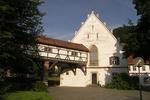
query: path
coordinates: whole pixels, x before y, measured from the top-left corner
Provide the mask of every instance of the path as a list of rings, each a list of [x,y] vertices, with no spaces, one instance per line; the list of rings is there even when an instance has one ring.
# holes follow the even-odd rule
[[[54,99],[55,100],[139,100],[139,92],[135,90],[122,90],[108,89],[97,87],[87,87],[83,88],[79,87],[72,88],[74,87],[49,87],[49,93]],[[150,92],[143,92],[143,100],[150,100]]]

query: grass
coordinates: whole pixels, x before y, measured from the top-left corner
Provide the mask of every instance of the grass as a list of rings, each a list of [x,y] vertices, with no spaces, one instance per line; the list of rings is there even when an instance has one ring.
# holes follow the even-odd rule
[[[16,91],[18,92],[9,93],[4,96],[5,100],[52,100],[52,97],[49,96],[48,93],[44,92],[40,92],[28,91]]]

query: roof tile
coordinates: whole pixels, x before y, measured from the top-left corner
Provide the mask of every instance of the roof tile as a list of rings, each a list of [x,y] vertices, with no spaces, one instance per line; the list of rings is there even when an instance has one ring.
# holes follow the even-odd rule
[[[75,49],[76,50],[88,52],[89,51],[88,48],[87,49],[84,45],[70,42],[60,40],[46,37],[47,36],[38,36],[37,40],[38,40],[39,43],[49,45],[60,47],[71,49]]]

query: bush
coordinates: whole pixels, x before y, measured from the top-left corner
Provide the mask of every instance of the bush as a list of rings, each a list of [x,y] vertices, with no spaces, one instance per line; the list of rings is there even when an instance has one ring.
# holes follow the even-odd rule
[[[133,89],[137,89],[138,84],[137,86],[138,81],[137,83],[138,79],[135,77],[131,77],[129,76],[125,73],[121,73],[119,74],[118,74],[112,77],[112,82],[111,83],[106,85],[105,87],[108,88],[113,88],[126,90]]]
[[[0,82],[0,100],[4,100],[4,96],[10,89],[11,85],[5,84],[4,82]]]
[[[47,86],[42,82],[35,82],[37,83],[33,83],[32,88],[33,91],[42,92],[43,91],[47,92],[47,90],[48,86]]]
[[[131,76],[129,77],[130,81],[129,81],[131,89],[139,89],[138,85],[139,87],[139,80],[138,76]]]
[[[5,78],[5,80],[3,82],[4,86],[3,84],[3,87],[9,86],[10,88],[9,87],[9,92],[14,91],[19,91],[30,90],[32,86],[32,83],[35,82],[30,79],[21,78],[23,79],[16,77],[7,77],[9,78]]]

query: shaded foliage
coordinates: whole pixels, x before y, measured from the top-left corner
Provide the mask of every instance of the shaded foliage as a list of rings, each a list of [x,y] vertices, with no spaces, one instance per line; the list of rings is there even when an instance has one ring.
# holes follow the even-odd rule
[[[37,66],[41,63],[36,63],[39,62],[39,58],[38,54],[36,37],[42,30],[41,22],[42,14],[38,9],[38,7],[41,3],[41,1],[39,0],[0,0],[0,68],[6,70],[6,69],[10,69],[14,72],[19,73],[35,73],[33,72],[37,71],[38,67]]]
[[[47,92],[47,90],[48,86],[47,86],[42,82],[39,81],[39,82],[34,83],[32,86],[32,90],[38,92],[43,92],[41,91],[46,92]]]
[[[140,56],[146,59],[149,59],[150,55],[150,43],[149,45],[150,41],[150,1],[148,0],[133,0],[133,4],[135,5],[135,9],[137,10],[137,15],[141,16],[140,17],[139,21],[138,19],[137,30],[137,38],[139,43],[140,49],[138,49],[136,55]]]
[[[121,43],[125,43],[124,48],[123,48],[126,52],[125,53],[126,58],[127,57],[131,54],[135,53],[138,48],[139,50],[138,39],[137,41],[136,30],[137,29],[136,26],[132,25],[134,24],[130,24],[128,25],[123,25],[122,27],[118,27],[118,28],[113,30],[113,33],[115,37],[119,39]]]
[[[125,73],[120,73],[122,74],[118,74],[112,77],[112,82],[111,83],[106,85],[105,87],[108,88],[113,88],[126,90],[133,89],[138,89],[138,83],[137,85],[138,81],[138,77],[132,77],[134,76],[131,77],[129,76]]]
[[[135,5],[135,9],[137,10],[137,15],[140,17],[138,21],[137,25],[125,25],[122,27],[120,27],[114,30],[114,34],[116,37],[120,37],[122,43],[123,41],[126,45],[126,49],[125,47],[126,54],[127,56],[131,54],[134,54],[136,58],[136,56],[138,56],[142,57],[147,60],[149,59],[150,55],[150,43],[149,45],[150,41],[150,1],[148,0],[133,0],[133,4]]]

